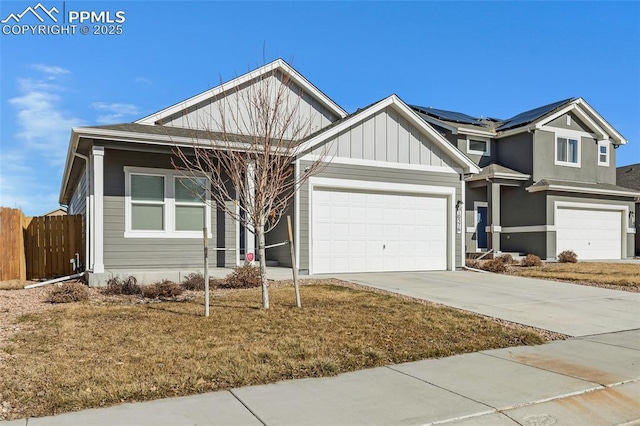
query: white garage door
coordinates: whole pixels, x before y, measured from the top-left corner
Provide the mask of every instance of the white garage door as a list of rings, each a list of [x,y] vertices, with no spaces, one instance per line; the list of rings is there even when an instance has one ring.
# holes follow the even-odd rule
[[[376,192],[360,192],[349,190],[315,188],[313,192],[312,231],[312,249],[313,273],[438,270],[447,270],[447,203],[445,197]]]
[[[558,208],[556,212],[556,230],[557,252],[572,250],[578,255],[578,260],[597,259],[620,259],[622,254],[622,213],[618,211],[565,208]]]

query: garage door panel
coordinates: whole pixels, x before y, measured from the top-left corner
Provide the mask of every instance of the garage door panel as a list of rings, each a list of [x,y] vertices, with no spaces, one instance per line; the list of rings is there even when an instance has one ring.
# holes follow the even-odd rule
[[[579,259],[585,260],[592,259],[620,259],[622,255],[622,211],[614,210],[580,209],[574,208],[558,208],[556,212],[556,238],[557,252],[559,253],[565,250],[573,250],[577,254]]]
[[[378,192],[365,192],[325,189],[314,189],[312,198],[313,273],[342,272],[419,270],[444,270],[447,266],[447,203],[445,197],[439,197]]]

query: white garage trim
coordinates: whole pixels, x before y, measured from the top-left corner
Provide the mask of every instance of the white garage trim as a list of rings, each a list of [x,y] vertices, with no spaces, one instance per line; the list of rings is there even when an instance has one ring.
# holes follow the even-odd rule
[[[309,213],[308,221],[309,229],[308,247],[309,253],[309,274],[314,274],[313,255],[313,203],[314,189],[318,187],[332,189],[343,189],[399,193],[431,195],[445,196],[447,205],[447,242],[448,246],[447,253],[447,269],[452,271],[455,270],[455,217],[453,217],[455,210],[455,188],[426,185],[406,184],[383,182],[313,177],[309,179],[308,189],[309,191],[308,203]]]
[[[626,257],[627,249],[627,235],[629,232],[629,225],[628,221],[629,215],[629,207],[624,205],[617,205],[573,202],[559,201],[554,201],[554,223],[557,233],[558,229],[557,224],[558,210],[564,208],[568,209],[589,210],[593,210],[621,212],[620,225],[621,230],[620,235],[620,254],[621,258]],[[557,236],[556,233],[556,251],[558,251]]]

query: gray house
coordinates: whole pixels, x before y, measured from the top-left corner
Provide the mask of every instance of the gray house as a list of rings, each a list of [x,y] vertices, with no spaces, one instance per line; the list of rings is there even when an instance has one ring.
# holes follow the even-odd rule
[[[271,63],[219,86],[131,123],[76,128],[72,130],[60,195],[60,204],[68,205],[69,214],[82,214],[85,218],[87,272],[92,285],[102,284],[112,276],[135,275],[143,282],[165,278],[179,280],[181,275],[201,268],[202,246],[202,223],[210,223],[209,246],[218,248],[215,265],[234,266],[244,261],[245,254],[253,250],[255,237],[220,209],[209,205],[184,190],[183,177],[171,166],[174,146],[189,147],[203,139],[215,150],[216,140],[202,130],[216,131],[216,106],[224,98],[250,87],[260,79],[286,76],[292,81],[290,88],[302,101],[301,113],[312,123],[314,131],[293,165],[298,172],[317,159],[320,150],[329,151],[327,167],[303,186],[288,209],[294,221],[298,268],[308,274],[369,271],[454,270],[463,265],[465,256],[465,179],[479,172],[481,168],[395,95],[389,97],[350,115],[281,59]],[[267,259],[290,267],[287,247],[280,247],[267,250]],[[283,241],[286,237],[284,225],[267,234],[267,244]]]
[[[640,196],[639,188],[631,189],[616,185],[616,149],[628,142],[582,98],[571,98],[527,111],[508,119],[479,118],[460,113],[412,105],[413,109],[454,146],[482,168],[480,173],[466,176],[464,203],[466,228],[466,252],[493,250],[499,252],[533,253],[544,259],[553,259],[563,250],[574,250],[580,259],[619,259],[634,256],[634,203]]]
[[[623,187],[632,189],[636,191],[640,191],[640,163],[619,167],[617,169],[617,184]],[[635,214],[630,224],[631,228],[635,226],[636,235],[635,233],[635,255],[640,257],[640,198],[635,201]]]

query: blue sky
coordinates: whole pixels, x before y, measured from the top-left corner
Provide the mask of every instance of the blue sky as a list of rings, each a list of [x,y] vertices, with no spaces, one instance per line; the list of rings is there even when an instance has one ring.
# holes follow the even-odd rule
[[[0,205],[21,208],[28,215],[39,215],[58,207],[57,200],[70,132],[72,126],[130,122],[208,89],[262,64],[264,49],[266,62],[281,57],[349,112],[395,93],[408,103],[460,111],[472,115],[505,118],[528,109],[570,97],[583,97],[630,141],[617,151],[617,165],[640,163],[640,2],[242,2],[42,1],[43,6],[66,11],[108,11],[112,19],[117,11],[126,12],[121,35],[78,34],[60,35],[0,35]],[[38,1],[1,1],[0,20],[35,5]],[[24,16],[22,23],[38,24],[33,16]]]

